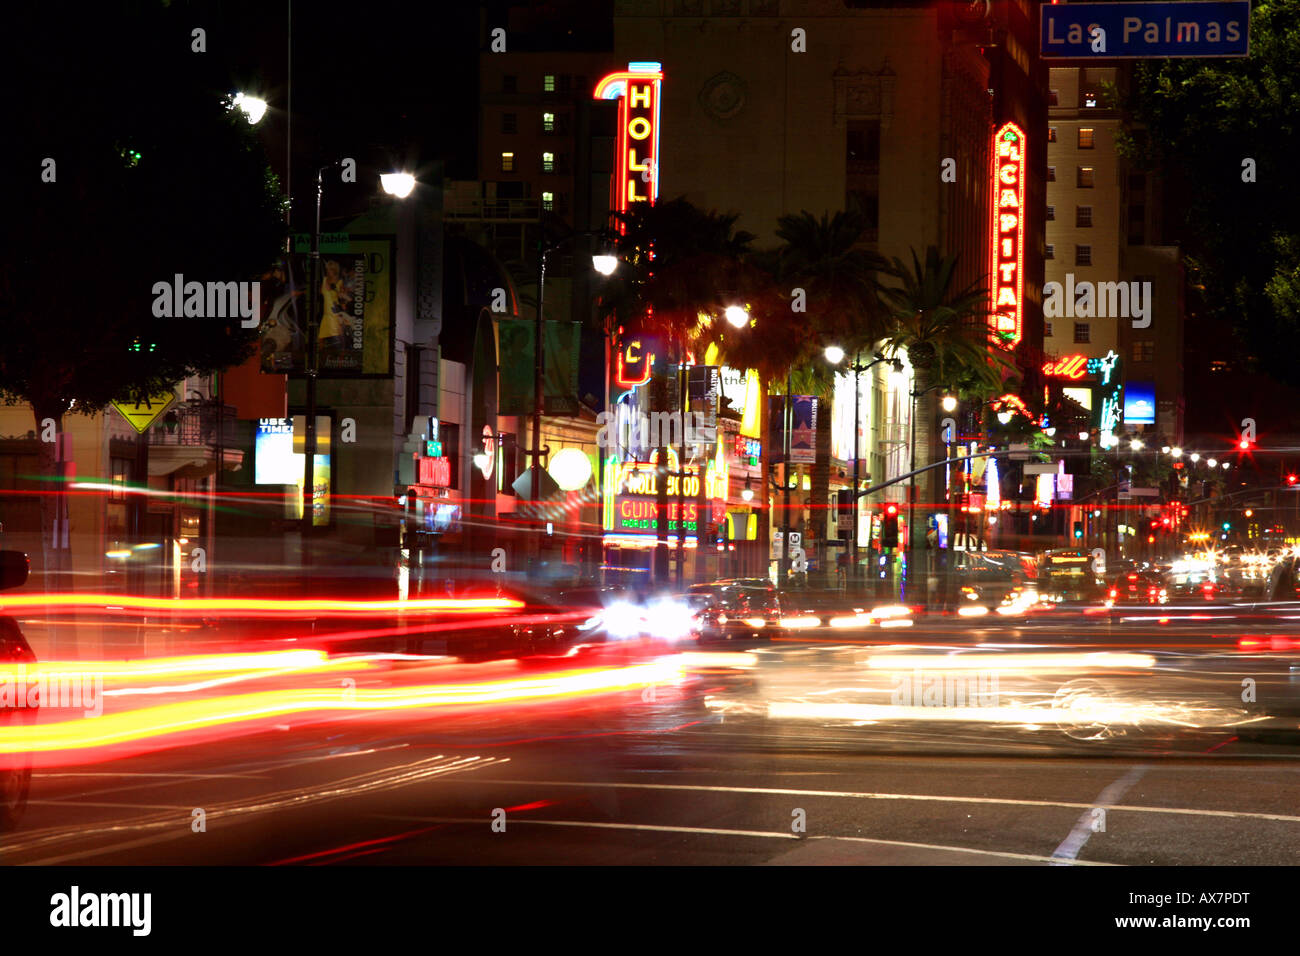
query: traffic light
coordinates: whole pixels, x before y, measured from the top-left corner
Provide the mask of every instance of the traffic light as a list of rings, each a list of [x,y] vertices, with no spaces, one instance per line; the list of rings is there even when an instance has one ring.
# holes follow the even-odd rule
[[[853,492],[849,490],[842,490],[837,493],[837,505],[838,527],[847,529],[850,535],[853,529],[854,503]]]
[[[898,544],[898,519],[899,509],[897,504],[890,503],[885,506],[881,532],[881,548],[896,548]]]
[[[1250,439],[1243,437],[1238,442],[1238,446],[1239,450],[1244,452],[1250,450],[1252,443]]]
[[[1073,535],[1075,539],[1082,539],[1084,535],[1084,525],[1082,521],[1075,521],[1073,524]]]
[[[1222,523],[1222,528],[1225,532],[1231,530],[1231,523],[1226,521]]]
[[[1299,480],[1300,482],[1300,476],[1294,473],[1291,473],[1286,476],[1286,480],[1287,484],[1292,486],[1296,485]]]

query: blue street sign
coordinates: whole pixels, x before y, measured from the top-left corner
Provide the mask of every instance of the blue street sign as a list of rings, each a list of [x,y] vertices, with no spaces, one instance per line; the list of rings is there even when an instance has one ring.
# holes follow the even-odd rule
[[[1250,0],[1182,0],[1178,2],[1150,2],[1047,4],[1041,6],[1040,37],[1041,55],[1047,59],[1107,59],[1204,57],[1248,57]]]

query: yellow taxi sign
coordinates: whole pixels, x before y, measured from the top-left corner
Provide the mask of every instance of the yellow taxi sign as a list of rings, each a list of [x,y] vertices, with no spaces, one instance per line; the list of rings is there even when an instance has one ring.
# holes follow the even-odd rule
[[[139,433],[143,433],[174,405],[178,401],[173,389],[148,396],[137,396],[137,398],[111,403],[124,420]]]

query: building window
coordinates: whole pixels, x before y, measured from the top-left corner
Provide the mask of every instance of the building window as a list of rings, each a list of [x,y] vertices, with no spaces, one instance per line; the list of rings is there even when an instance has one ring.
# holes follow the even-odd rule
[[[501,172],[514,172],[514,152],[501,152]]]
[[[556,76],[552,74],[546,74],[543,79],[543,92],[555,92],[556,88]]]
[[[517,92],[517,75],[504,75],[502,78],[502,91],[505,93],[513,93]]]
[[[1090,323],[1074,323],[1074,344],[1090,344]]]
[[[1045,338],[1049,338],[1053,337],[1054,333],[1053,328],[1053,323],[1049,322],[1044,322],[1044,334]]]
[[[1094,148],[1094,130],[1090,128],[1080,128],[1078,131],[1078,142],[1077,144],[1079,149],[1090,149]]]
[[[1093,226],[1092,215],[1092,206],[1076,206],[1076,226],[1081,228]]]
[[[1055,207],[1052,205],[1047,205],[1046,208],[1046,221],[1055,221]]]
[[[513,134],[517,133],[517,113],[503,113],[501,116],[501,132],[504,134]]]
[[[555,154],[551,152],[544,152],[542,155],[542,172],[551,173],[555,171]]]
[[[1077,180],[1076,184],[1078,188],[1093,188],[1095,182],[1094,171],[1094,167],[1077,167]]]
[[[1059,98],[1057,90],[1048,90],[1048,106],[1055,106],[1059,105]]]
[[[554,194],[550,191],[543,191],[541,195],[541,210],[549,212],[554,210]]]
[[[543,114],[543,131],[547,133],[551,133],[555,131],[555,114],[553,113],[547,112]]]
[[[1049,166],[1047,170],[1047,182],[1056,182],[1056,166]]]
[[[1054,244],[1045,244],[1045,259],[1050,260],[1054,259]]]
[[[1145,341],[1137,341],[1133,343],[1133,362],[1150,362],[1154,361],[1155,342],[1150,340]]]
[[[1057,141],[1057,127],[1049,127],[1047,140],[1049,143],[1053,143]]]
[[[1083,104],[1085,108],[1093,108],[1097,107],[1099,98],[1097,93],[1094,91],[1090,91],[1082,93]]]
[[[1076,250],[1075,265],[1092,265],[1091,256],[1091,245],[1077,245]]]

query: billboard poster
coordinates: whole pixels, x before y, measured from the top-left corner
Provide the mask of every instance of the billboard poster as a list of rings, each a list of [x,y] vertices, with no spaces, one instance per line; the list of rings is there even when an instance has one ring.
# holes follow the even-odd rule
[[[317,368],[320,378],[386,377],[392,375],[393,317],[394,303],[392,238],[384,236],[350,236],[347,252],[322,252],[320,259],[320,285],[318,291]],[[306,348],[306,313],[310,280],[310,257],[296,254],[278,264],[264,284],[263,301],[269,303],[261,328],[261,367],[264,372],[303,374]]]
[[[525,415],[534,412],[534,345],[536,332],[535,319],[498,319],[499,358],[498,413],[504,415]],[[543,329],[544,367],[543,374],[544,414],[572,415],[578,412],[578,367],[581,343],[581,323],[547,321]]]
[[[818,400],[816,396],[802,395],[793,396],[790,444],[790,458],[792,463],[814,463],[816,458],[816,436],[818,409]]]

